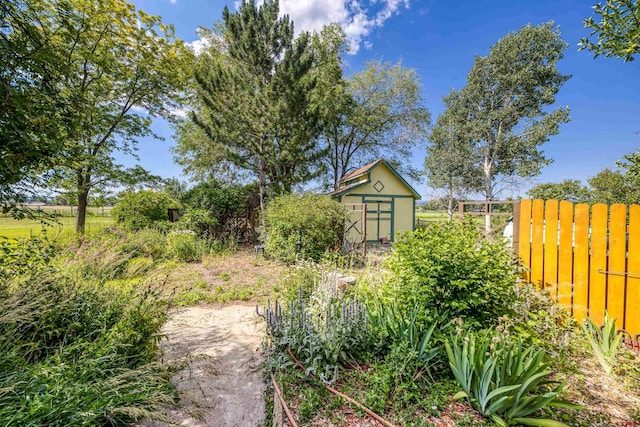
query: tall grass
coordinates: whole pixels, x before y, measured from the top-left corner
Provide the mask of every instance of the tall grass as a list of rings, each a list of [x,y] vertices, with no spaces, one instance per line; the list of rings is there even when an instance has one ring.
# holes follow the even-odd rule
[[[144,237],[120,235],[112,231],[107,235],[94,235],[93,239],[60,238],[54,243],[47,239],[21,241],[18,245],[3,244],[0,253],[0,425],[123,425],[143,417],[157,417],[154,411],[174,398],[174,389],[169,380],[171,373],[168,368],[157,363],[159,331],[166,318],[168,304],[157,287],[133,275],[144,274],[153,266],[152,252],[159,256],[159,243],[153,240],[159,236],[150,234]],[[133,285],[125,286],[113,278],[132,279]]]

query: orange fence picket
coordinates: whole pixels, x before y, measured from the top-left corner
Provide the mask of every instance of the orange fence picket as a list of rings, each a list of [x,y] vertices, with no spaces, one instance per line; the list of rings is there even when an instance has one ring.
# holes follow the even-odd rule
[[[570,311],[572,308],[572,296],[573,288],[572,284],[573,262],[573,204],[562,200],[559,205],[559,234],[558,257],[558,298],[557,302]]]
[[[516,249],[525,267],[529,268],[527,280],[542,288],[547,289],[554,300],[568,309],[579,322],[588,316],[598,324],[602,324],[605,312],[617,320],[617,328],[624,328],[633,336],[640,333],[640,205],[627,206],[618,204],[610,206],[598,204],[592,206],[553,200],[523,200],[520,205],[518,226],[519,234],[518,244]]]
[[[531,200],[522,200],[520,203],[520,218],[518,222],[519,228],[519,241],[517,250],[520,258],[526,266],[531,266],[531,251],[530,238],[529,238],[531,231],[531,213],[532,205]],[[524,275],[525,280],[529,282],[532,281],[528,270]]]
[[[632,205],[629,210],[628,256],[627,271],[631,274],[627,274],[624,328],[632,334],[640,333],[640,205]]]
[[[532,220],[531,243],[531,282],[535,284],[540,289],[544,288],[543,278],[544,272],[543,266],[544,264],[544,245],[543,241],[544,231],[544,201],[540,200],[534,200],[532,204]]]
[[[588,303],[589,259],[589,206],[584,204],[579,204],[575,206],[575,213],[574,222],[575,226],[574,251],[574,262],[573,266],[574,274],[573,282],[574,286],[573,299],[573,315],[579,322],[586,318],[588,310]]]
[[[618,327],[622,328],[622,324],[624,320],[625,287],[626,251],[627,214],[625,205],[619,204],[611,205],[609,223],[609,239],[608,262],[606,275],[607,279],[607,309],[609,316],[617,320]]]
[[[607,267],[607,229],[608,209],[607,205],[601,204],[592,205],[591,220],[591,241],[589,254],[590,258],[589,301],[589,316],[596,324],[601,325],[604,321],[604,317],[606,293],[606,276],[605,272]]]
[[[558,258],[558,222],[559,218],[558,205],[558,201],[549,200],[544,207],[544,223],[545,227],[544,234],[544,259],[543,280],[544,288],[549,290],[554,300],[557,301],[558,297],[558,280],[557,276]]]

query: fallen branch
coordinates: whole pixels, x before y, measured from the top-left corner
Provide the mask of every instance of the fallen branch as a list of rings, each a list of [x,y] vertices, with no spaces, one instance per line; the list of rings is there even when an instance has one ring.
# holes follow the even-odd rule
[[[397,427],[377,414],[343,393],[328,385],[324,384],[323,385],[326,389],[339,396],[363,410],[373,418],[388,427]],[[294,356],[289,347],[287,347],[287,351],[296,364],[299,368],[306,372],[305,368],[299,360]],[[310,373],[309,376],[314,379],[318,379],[314,375]]]
[[[270,372],[271,380],[277,395],[290,422],[293,427],[298,427],[298,425],[295,420],[284,399],[278,386],[274,376],[272,372]]]

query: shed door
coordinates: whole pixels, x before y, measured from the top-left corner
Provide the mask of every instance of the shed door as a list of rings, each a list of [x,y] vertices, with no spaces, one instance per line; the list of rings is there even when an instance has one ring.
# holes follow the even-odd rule
[[[388,199],[384,200],[365,200],[367,208],[367,241],[378,241],[382,237],[386,237],[390,240],[393,240],[393,226],[392,222],[393,218],[393,201]]]

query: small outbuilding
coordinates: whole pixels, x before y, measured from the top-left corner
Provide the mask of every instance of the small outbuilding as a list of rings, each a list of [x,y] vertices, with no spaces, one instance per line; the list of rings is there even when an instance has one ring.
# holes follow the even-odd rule
[[[350,207],[361,205],[366,214],[361,217],[365,219],[366,227],[362,227],[362,224],[348,231],[348,233],[361,232],[357,229],[366,229],[366,242],[378,242],[393,241],[397,232],[413,230],[415,225],[415,202],[421,197],[398,173],[393,167],[383,160],[379,159],[350,173],[342,178],[339,184],[339,188],[328,194],[340,202]]]

